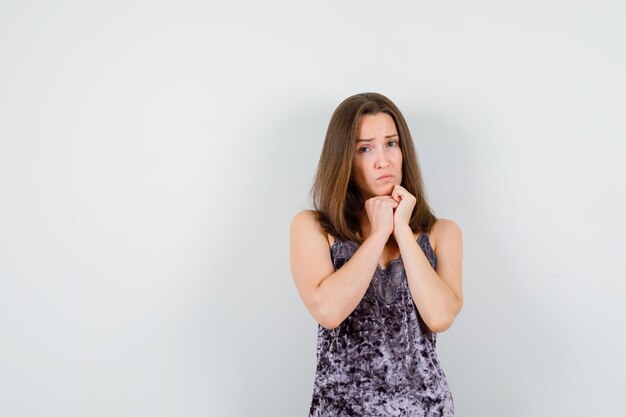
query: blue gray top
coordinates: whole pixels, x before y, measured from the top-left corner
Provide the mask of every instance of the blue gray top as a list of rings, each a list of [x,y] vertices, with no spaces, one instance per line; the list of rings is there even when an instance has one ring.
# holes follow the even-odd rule
[[[318,325],[317,352],[317,365],[309,417],[321,417],[442,416],[449,417],[454,415],[453,399],[443,370],[436,355],[436,334],[425,325],[414,303],[409,288],[401,256],[384,268],[377,266],[374,276],[363,298],[355,309],[337,328],[330,330]],[[358,249],[359,244],[353,241],[341,241],[335,240],[330,250],[335,271],[341,268]],[[436,268],[436,257],[427,233],[423,233],[416,239],[432,266]]]

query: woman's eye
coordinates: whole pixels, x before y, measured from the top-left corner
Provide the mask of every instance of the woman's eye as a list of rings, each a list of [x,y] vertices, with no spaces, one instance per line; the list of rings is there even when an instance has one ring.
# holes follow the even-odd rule
[[[388,146],[393,147],[397,147],[398,145],[398,141],[392,140],[387,143]],[[369,148],[369,146],[364,146],[360,148],[359,147],[358,152],[362,153],[367,152],[367,151]]]

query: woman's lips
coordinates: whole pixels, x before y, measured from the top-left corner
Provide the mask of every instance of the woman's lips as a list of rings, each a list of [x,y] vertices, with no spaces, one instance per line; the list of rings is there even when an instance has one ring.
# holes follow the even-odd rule
[[[386,180],[390,179],[394,176],[390,175],[387,175],[385,176],[380,177],[377,179],[383,181]]]

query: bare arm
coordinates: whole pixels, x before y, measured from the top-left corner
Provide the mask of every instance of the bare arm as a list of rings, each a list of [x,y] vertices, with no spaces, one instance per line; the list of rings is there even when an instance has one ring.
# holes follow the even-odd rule
[[[462,240],[461,231],[455,223],[446,219],[439,219],[433,229],[432,233],[437,233],[437,271],[433,269],[425,255],[414,238],[411,229],[407,227],[400,227],[394,234],[400,249],[407,276],[409,287],[415,304],[423,320],[433,332],[443,332],[449,328],[462,308],[463,300],[461,279],[462,273]]]
[[[290,249],[290,258],[291,272],[300,296],[314,319],[324,327],[330,329],[337,327],[350,315],[362,299],[373,277],[379,259],[389,236],[382,233],[372,233],[361,245],[351,258],[339,270],[334,271],[326,236],[314,216],[314,212],[306,210],[298,213],[292,221],[290,231],[291,244]]]

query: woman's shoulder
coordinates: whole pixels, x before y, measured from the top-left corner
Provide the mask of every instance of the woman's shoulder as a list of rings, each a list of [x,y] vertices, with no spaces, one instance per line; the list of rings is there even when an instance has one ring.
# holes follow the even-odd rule
[[[460,237],[461,231],[459,227],[453,220],[444,218],[437,218],[431,229],[429,236],[430,241],[432,248],[436,251],[437,244],[445,241],[452,238]]]
[[[299,229],[304,228],[308,229],[314,227],[319,224],[314,210],[303,209],[297,212],[292,219],[291,224],[291,228]]]
[[[292,220],[292,223],[306,221],[304,222],[311,221],[312,219],[316,219],[315,211],[314,210],[306,209],[302,209],[295,214]]]
[[[329,247],[333,247],[334,239],[332,235],[324,231],[318,219],[317,213],[315,210],[307,209],[303,209],[296,213],[293,218],[291,224],[292,230],[297,229],[299,230],[304,229],[310,231],[316,231],[325,236],[329,243]]]

